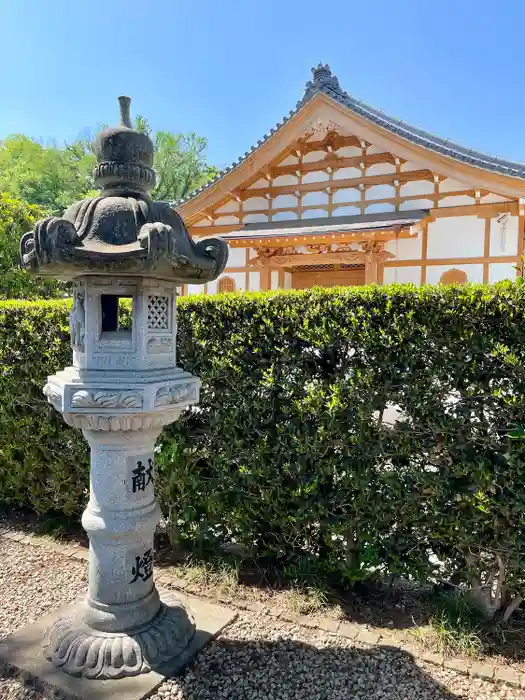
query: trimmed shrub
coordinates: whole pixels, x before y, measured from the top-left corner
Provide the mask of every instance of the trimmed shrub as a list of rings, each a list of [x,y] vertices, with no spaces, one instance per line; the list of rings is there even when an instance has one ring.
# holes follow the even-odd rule
[[[525,447],[521,427],[525,410],[525,285],[521,283],[454,288],[397,286],[191,297],[179,301],[179,360],[184,368],[202,378],[201,403],[164,431],[158,447],[158,496],[174,540],[205,552],[234,545],[245,557],[264,559],[292,578],[331,577],[348,584],[378,574],[468,582],[489,613],[507,604],[524,583],[521,560],[525,555]],[[68,364],[67,303],[41,302],[37,304],[0,304],[1,411],[0,446],[0,495],[6,503],[23,503],[38,511],[57,510],[77,514],[86,500],[87,448],[80,435],[65,426],[40,394],[46,375]]]

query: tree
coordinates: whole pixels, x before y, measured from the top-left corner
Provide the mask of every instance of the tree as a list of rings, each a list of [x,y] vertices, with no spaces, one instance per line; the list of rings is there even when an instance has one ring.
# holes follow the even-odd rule
[[[86,146],[85,142],[81,140],[61,148],[55,145],[44,146],[36,141],[21,134],[17,134],[0,141],[0,192],[8,193],[13,197],[42,208],[46,214],[59,214],[72,202],[94,194],[92,172],[96,157]]]
[[[158,131],[154,136],[148,122],[144,117],[138,116],[134,125],[137,130],[148,134],[154,143],[155,151],[154,165],[157,175],[157,184],[151,194],[154,199],[168,201],[176,201],[186,196],[192,191],[207,182],[218,174],[218,169],[206,163],[205,156],[208,143],[207,139],[192,132],[187,134],[175,133],[168,131]]]
[[[34,223],[46,215],[45,211],[39,206],[29,204],[8,194],[0,192],[0,299],[17,298],[33,299],[63,296],[66,286],[53,279],[48,279],[37,276],[20,267],[19,258],[19,247],[21,235],[33,227]]]

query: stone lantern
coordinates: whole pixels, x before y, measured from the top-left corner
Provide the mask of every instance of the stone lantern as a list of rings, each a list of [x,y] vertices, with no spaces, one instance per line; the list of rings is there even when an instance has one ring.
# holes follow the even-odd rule
[[[120,97],[121,125],[101,131],[96,141],[97,162],[94,179],[101,188],[101,195],[71,205],[60,218],[51,217],[37,223],[21,240],[22,265],[33,272],[73,282],[73,302],[70,319],[73,365],[49,377],[43,392],[69,425],[81,429],[91,449],[90,500],[81,520],[90,540],[88,596],[52,624],[46,633],[42,653],[54,666],[69,674],[90,679],[114,679],[156,671],[169,674],[192,644],[196,622],[181,601],[159,595],[153,579],[153,536],[161,512],[154,496],[155,473],[154,444],[164,426],[176,420],[187,407],[199,401],[199,379],[176,366],[176,289],[181,283],[202,284],[215,279],[224,268],[228,253],[223,240],[214,237],[193,243],[181,219],[167,203],[151,201],[147,191],[155,185],[152,142],[147,135],[133,130],[129,114],[130,98]]]

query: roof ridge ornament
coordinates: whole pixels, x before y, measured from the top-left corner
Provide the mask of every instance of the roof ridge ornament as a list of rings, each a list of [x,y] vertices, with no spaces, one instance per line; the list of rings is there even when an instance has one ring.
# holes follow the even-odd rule
[[[307,83],[305,87],[305,91],[302,102],[309,100],[315,94],[319,92],[328,92],[332,95],[334,94],[340,97],[345,97],[346,93],[341,89],[338,79],[332,72],[328,64],[320,63],[311,69],[312,75],[312,80]]]

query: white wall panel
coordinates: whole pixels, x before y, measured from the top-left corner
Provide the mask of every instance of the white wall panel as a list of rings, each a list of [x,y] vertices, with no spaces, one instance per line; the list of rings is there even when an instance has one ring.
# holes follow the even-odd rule
[[[254,272],[249,272],[249,290],[252,291],[260,291],[260,274],[259,270]]]
[[[307,184],[307,183],[322,182],[326,182],[329,178],[329,174],[325,171],[315,171],[309,172],[304,174],[302,178],[302,183]]]
[[[385,284],[397,282],[398,283],[411,283],[419,285],[421,280],[421,266],[407,266],[398,268],[392,267],[385,267],[384,270],[383,280]]]
[[[276,197],[272,200],[272,208],[293,207],[293,208],[297,207],[297,196],[289,194],[283,194],[285,195],[280,195]]]
[[[303,163],[307,163],[316,162],[325,158],[327,154],[323,151],[313,151],[303,156]]]
[[[395,212],[395,205],[387,203],[377,203],[369,205],[365,208],[365,214],[381,213],[390,212]]]
[[[491,219],[490,228],[490,256],[512,255],[517,254],[518,246],[518,237],[519,219],[517,216],[504,215]]]
[[[438,206],[441,207],[466,206],[474,205],[476,203],[474,198],[470,197],[466,195],[455,195],[451,196],[448,196],[439,200],[438,202]]]
[[[403,184],[400,188],[400,193],[401,197],[420,195],[433,194],[434,190],[434,183],[424,180],[414,181]]]
[[[379,163],[372,165],[366,169],[365,174],[366,176],[370,176],[386,174],[392,174],[396,172],[396,166],[388,162],[383,163]]]
[[[360,215],[361,211],[359,207],[353,206],[344,206],[342,207],[338,207],[333,210],[333,216],[349,216]]]
[[[471,189],[471,186],[465,183],[455,179],[447,178],[439,183],[439,189],[440,193],[459,191]]]
[[[362,149],[359,147],[351,146],[347,146],[341,148],[337,150],[337,155],[341,157],[354,157],[362,155]]]
[[[333,203],[346,202],[360,201],[361,194],[359,189],[351,188],[344,188],[346,189],[337,190],[333,195]]]
[[[475,216],[466,216],[462,217],[447,217],[439,218],[428,225],[428,239],[427,258],[457,258],[482,256],[484,252],[484,221]]]
[[[252,197],[243,201],[243,211],[259,210],[263,210],[269,208],[269,200],[264,197]]]
[[[327,192],[309,192],[304,194],[302,198],[302,206],[316,205],[327,204],[329,199]]]
[[[294,220],[298,218],[297,213],[293,211],[283,211],[281,212],[277,212],[272,215],[272,221],[277,221]]]
[[[350,167],[345,168],[341,168],[335,171],[333,175],[333,180],[346,179],[359,178],[362,176],[362,172],[360,168]]]
[[[298,184],[298,180],[297,176],[289,174],[284,174],[286,175],[281,175],[273,179],[272,186],[281,186],[294,185]]]
[[[215,210],[215,213],[226,213],[235,212],[239,211],[239,204],[236,200],[232,200],[227,202],[220,207]]]
[[[238,267],[245,266],[246,253],[244,248],[234,248],[230,247],[229,251],[229,255],[227,263],[227,268],[232,267]]]
[[[278,271],[272,269],[271,274],[271,289],[278,289]]]
[[[408,211],[422,209],[430,209],[434,207],[432,200],[426,199],[420,199],[414,200],[406,200],[401,203],[399,207],[400,211]]]
[[[516,265],[513,263],[491,263],[489,266],[489,283],[493,283],[507,279],[515,280],[517,275]]]
[[[443,273],[452,269],[457,269],[465,272],[467,276],[468,282],[482,283],[483,279],[483,264],[452,264],[436,266],[427,265],[427,284],[438,284]]]
[[[259,213],[260,214],[248,214],[244,215],[243,220],[243,224],[254,223],[261,223],[268,222],[268,215],[263,214]]]
[[[230,215],[228,216],[221,216],[216,219],[214,223],[217,225],[238,224],[239,223],[239,219],[235,216]]]
[[[400,239],[389,241],[385,244],[385,250],[395,255],[395,258],[399,260],[416,260],[421,258],[422,254],[422,234],[420,233],[417,237],[409,239]]]
[[[379,185],[374,185],[366,189],[365,193],[365,197],[367,200],[382,199],[390,199],[395,197],[396,192],[394,187],[390,185],[384,184],[377,184]]]

